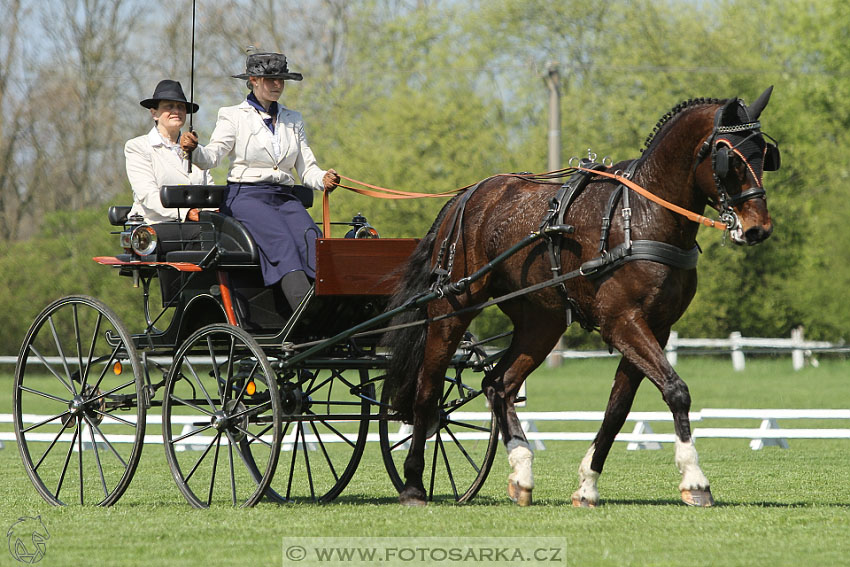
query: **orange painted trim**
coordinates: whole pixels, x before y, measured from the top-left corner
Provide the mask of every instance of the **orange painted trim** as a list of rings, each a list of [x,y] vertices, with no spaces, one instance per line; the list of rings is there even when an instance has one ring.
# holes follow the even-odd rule
[[[115,257],[94,257],[93,260],[101,265],[138,267],[147,266],[172,268],[182,272],[198,272],[203,271],[201,267],[195,264],[184,262],[132,262],[122,261]]]
[[[229,285],[229,280],[226,273],[218,270],[217,274],[217,278],[222,301],[228,323],[234,326],[239,326],[237,320],[233,306],[231,291]]]

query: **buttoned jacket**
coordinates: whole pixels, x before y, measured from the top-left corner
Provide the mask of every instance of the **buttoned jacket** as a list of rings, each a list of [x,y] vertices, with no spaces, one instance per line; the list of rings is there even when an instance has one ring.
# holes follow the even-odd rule
[[[197,147],[192,156],[193,162],[206,170],[218,166],[224,157],[228,157],[230,162],[228,182],[274,183],[284,185],[296,185],[293,169],[298,173],[301,183],[318,191],[322,190],[322,181],[325,171],[318,167],[315,157],[308,144],[302,117],[299,112],[279,106],[274,135],[263,121],[264,115],[246,101],[238,105],[219,109],[215,128],[207,145]],[[276,158],[275,141],[278,145],[279,152]]]
[[[144,217],[146,222],[153,223],[177,220],[181,215],[185,215],[186,210],[171,209],[163,207],[160,198],[160,187],[164,185],[213,184],[209,173],[199,168],[193,168],[192,174],[188,174],[188,162],[180,157],[164,143],[162,138],[155,126],[148,134],[134,138],[126,142],[124,150],[127,174],[133,193],[134,203],[128,216],[138,214]]]

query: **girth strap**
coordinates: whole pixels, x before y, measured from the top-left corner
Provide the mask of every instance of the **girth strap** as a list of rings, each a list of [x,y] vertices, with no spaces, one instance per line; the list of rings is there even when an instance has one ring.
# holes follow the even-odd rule
[[[587,277],[600,277],[619,267],[626,262],[638,260],[646,260],[660,263],[681,269],[693,269],[697,266],[700,250],[698,244],[689,250],[684,250],[672,245],[662,242],[647,240],[636,240],[631,242],[631,247],[624,243],[617,246],[598,257],[587,261],[581,265],[581,274]]]

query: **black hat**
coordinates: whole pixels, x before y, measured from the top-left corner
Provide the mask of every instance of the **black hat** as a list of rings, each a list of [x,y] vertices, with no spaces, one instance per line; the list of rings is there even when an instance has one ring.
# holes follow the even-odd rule
[[[169,80],[165,79],[158,83],[152,96],[140,102],[141,106],[146,108],[155,109],[161,100],[186,103],[187,113],[191,114],[198,111],[199,107],[195,102],[190,103],[187,101],[181,85],[178,81]]]
[[[247,56],[245,73],[237,75],[233,75],[233,78],[244,79],[251,77],[275,78],[300,81],[304,78],[301,73],[289,72],[286,58],[283,54],[277,53],[252,53]]]

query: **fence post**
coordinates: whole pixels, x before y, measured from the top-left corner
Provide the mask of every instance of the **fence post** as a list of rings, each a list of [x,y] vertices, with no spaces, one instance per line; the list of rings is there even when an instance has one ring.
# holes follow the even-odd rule
[[[671,366],[675,366],[677,362],[678,331],[671,331],[668,340],[667,344],[665,348],[665,354],[668,361]]]
[[[740,332],[737,331],[730,333],[731,351],[732,361],[734,370],[739,371],[743,371],[745,368],[745,359],[743,351],[741,349],[741,340],[742,336]]]
[[[804,367],[805,361],[804,351],[802,347],[804,336],[803,326],[801,325],[791,329],[791,337],[793,345],[799,345],[799,348],[794,348],[792,351],[792,363],[795,371],[799,371]]]

